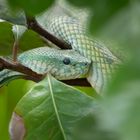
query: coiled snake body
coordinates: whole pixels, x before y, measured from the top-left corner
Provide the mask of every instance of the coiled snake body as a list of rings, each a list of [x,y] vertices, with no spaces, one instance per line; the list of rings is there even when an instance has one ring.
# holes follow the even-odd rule
[[[115,56],[112,54],[110,50],[91,38],[86,34],[86,30],[82,27],[81,26],[76,19],[70,17],[64,16],[60,17],[56,17],[49,20],[47,25],[46,28],[54,35],[70,44],[73,50],[69,51],[70,50],[60,50],[56,49],[54,50],[48,49],[48,50],[43,48],[31,50],[22,54],[19,58],[21,63],[30,68],[34,71],[38,73],[47,73],[48,71],[47,66],[49,69],[50,67],[49,72],[50,73],[58,79],[65,79],[63,80],[69,79],[73,79],[81,77],[86,76],[91,85],[93,86],[98,93],[101,93],[106,87],[110,80],[110,78],[116,67],[120,64],[120,60]],[[7,77],[7,73],[8,73],[10,78],[10,73],[13,77],[14,73],[16,75],[20,74],[10,72],[2,71],[0,74],[0,84],[3,84],[4,79],[8,78]],[[69,58],[68,63],[63,61],[65,58]],[[64,65],[60,65],[62,64],[62,61]],[[21,56],[22,56],[22,59],[20,59]],[[67,67],[65,66],[68,65]]]
[[[34,71],[35,72],[39,74],[45,74],[49,73],[59,80],[64,80],[73,79],[77,78],[86,77],[87,74],[90,66],[91,62],[90,60],[84,57],[75,51],[73,50],[65,50],[55,49],[47,47],[39,47],[25,52],[23,53],[18,56],[18,62]],[[6,69],[5,69],[0,72],[0,87],[4,85],[8,82],[15,79],[20,78],[22,78],[24,75],[21,73],[14,71]]]
[[[77,51],[78,53],[92,61],[91,64],[92,65],[91,67],[88,75],[87,78],[90,83],[95,89],[99,93],[103,91],[110,80],[110,78],[116,67],[120,64],[120,60],[115,56],[112,54],[110,50],[91,38],[86,34],[86,30],[81,27],[77,20],[70,17],[64,16],[62,17],[57,17],[51,20],[49,24],[48,25],[48,29],[50,29],[50,32],[59,38],[62,39],[71,45],[73,50]]]

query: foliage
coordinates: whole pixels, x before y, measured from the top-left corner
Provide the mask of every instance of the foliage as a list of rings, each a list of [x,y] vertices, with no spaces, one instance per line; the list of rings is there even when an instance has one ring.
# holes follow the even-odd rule
[[[50,76],[46,76],[48,77],[41,82],[37,84],[23,97],[17,105],[15,109],[15,113],[21,117],[22,117],[26,130],[26,134],[25,139],[30,140],[39,138],[43,140],[43,139],[50,140],[54,139],[58,140],[67,139],[74,139],[73,136],[74,129],[77,125],[80,119],[89,114],[93,109],[95,105],[94,100],[83,93],[58,81],[52,77]],[[16,134],[19,131],[14,129],[14,133]],[[18,126],[17,129],[19,129]]]
[[[12,24],[8,22],[3,21],[5,22],[0,22],[0,41],[1,39],[0,44],[0,55],[10,55],[11,53],[14,41],[14,36],[17,36],[17,38],[19,41],[20,47],[22,51],[25,51],[29,49],[29,45],[31,49],[32,48],[35,48],[40,46],[44,46],[45,44],[43,40],[38,34],[33,31],[29,30],[26,30],[20,37],[20,32],[21,32],[19,28],[26,28],[23,26],[24,27],[17,25],[19,26],[15,25]],[[18,31],[13,32],[13,27],[17,27],[18,29]],[[18,35],[13,35],[16,34]],[[28,46],[27,44],[28,41]]]
[[[83,0],[67,0],[71,3],[77,6],[90,8],[91,13],[91,17],[89,29],[90,33],[102,41],[116,54],[122,59],[124,60],[124,64],[121,69],[117,73],[103,98],[94,98],[95,94],[89,93],[88,89],[79,88],[81,91],[61,83],[52,77],[49,77],[35,86],[33,83],[22,80],[17,80],[12,82],[6,87],[0,88],[0,109],[1,113],[0,118],[0,131],[1,139],[5,140],[9,140],[8,131],[8,126],[11,115],[14,108],[16,113],[22,117],[27,127],[27,135],[26,139],[37,139],[38,137],[42,140],[50,139],[93,140],[91,139],[101,140],[139,140],[140,134],[139,135],[140,127],[140,113],[139,109],[140,105],[140,95],[139,91],[140,79],[140,51],[139,47],[140,41],[139,37],[140,35],[140,2],[137,0],[126,0],[122,1],[120,0],[115,2],[110,0],[91,0],[87,1]],[[13,25],[20,24],[25,25],[25,20],[24,16],[18,16],[9,11],[7,15],[6,9],[10,10],[3,1],[1,5],[0,18],[7,20],[0,23],[0,55],[10,55],[14,41],[14,35],[12,31]],[[22,8],[28,13],[32,15],[38,14],[50,6],[54,2],[51,0],[43,1],[25,1],[9,0],[11,7]],[[26,30],[19,39],[20,49],[24,51],[25,50],[41,46],[45,44],[41,37],[36,33],[30,30]],[[16,35],[21,33],[17,30],[16,30]],[[34,128],[31,130],[31,123]],[[32,86],[33,88],[28,92],[27,92]],[[50,136],[48,139],[48,132]],[[19,11],[16,13],[22,13]]]

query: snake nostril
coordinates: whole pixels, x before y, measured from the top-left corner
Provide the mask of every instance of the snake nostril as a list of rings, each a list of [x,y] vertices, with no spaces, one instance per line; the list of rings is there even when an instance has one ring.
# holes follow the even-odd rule
[[[71,62],[69,58],[64,58],[63,62],[65,65],[69,65]]]

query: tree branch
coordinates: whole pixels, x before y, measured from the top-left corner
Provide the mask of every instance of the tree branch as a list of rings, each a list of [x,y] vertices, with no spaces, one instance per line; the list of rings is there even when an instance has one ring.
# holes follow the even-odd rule
[[[9,69],[15,71],[20,72],[28,76],[25,77],[28,77],[32,80],[36,82],[37,82],[43,79],[43,75],[39,74],[38,74],[30,69],[21,64],[16,62],[16,63],[13,61],[2,58],[0,58],[0,67],[1,71],[3,69]]]

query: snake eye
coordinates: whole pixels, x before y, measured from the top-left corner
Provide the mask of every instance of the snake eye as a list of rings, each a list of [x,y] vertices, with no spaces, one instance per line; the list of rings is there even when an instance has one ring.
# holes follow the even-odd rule
[[[64,58],[63,62],[64,64],[69,65],[70,63],[70,59],[68,58]]]
[[[89,65],[87,64],[89,63],[85,63],[85,66]]]

